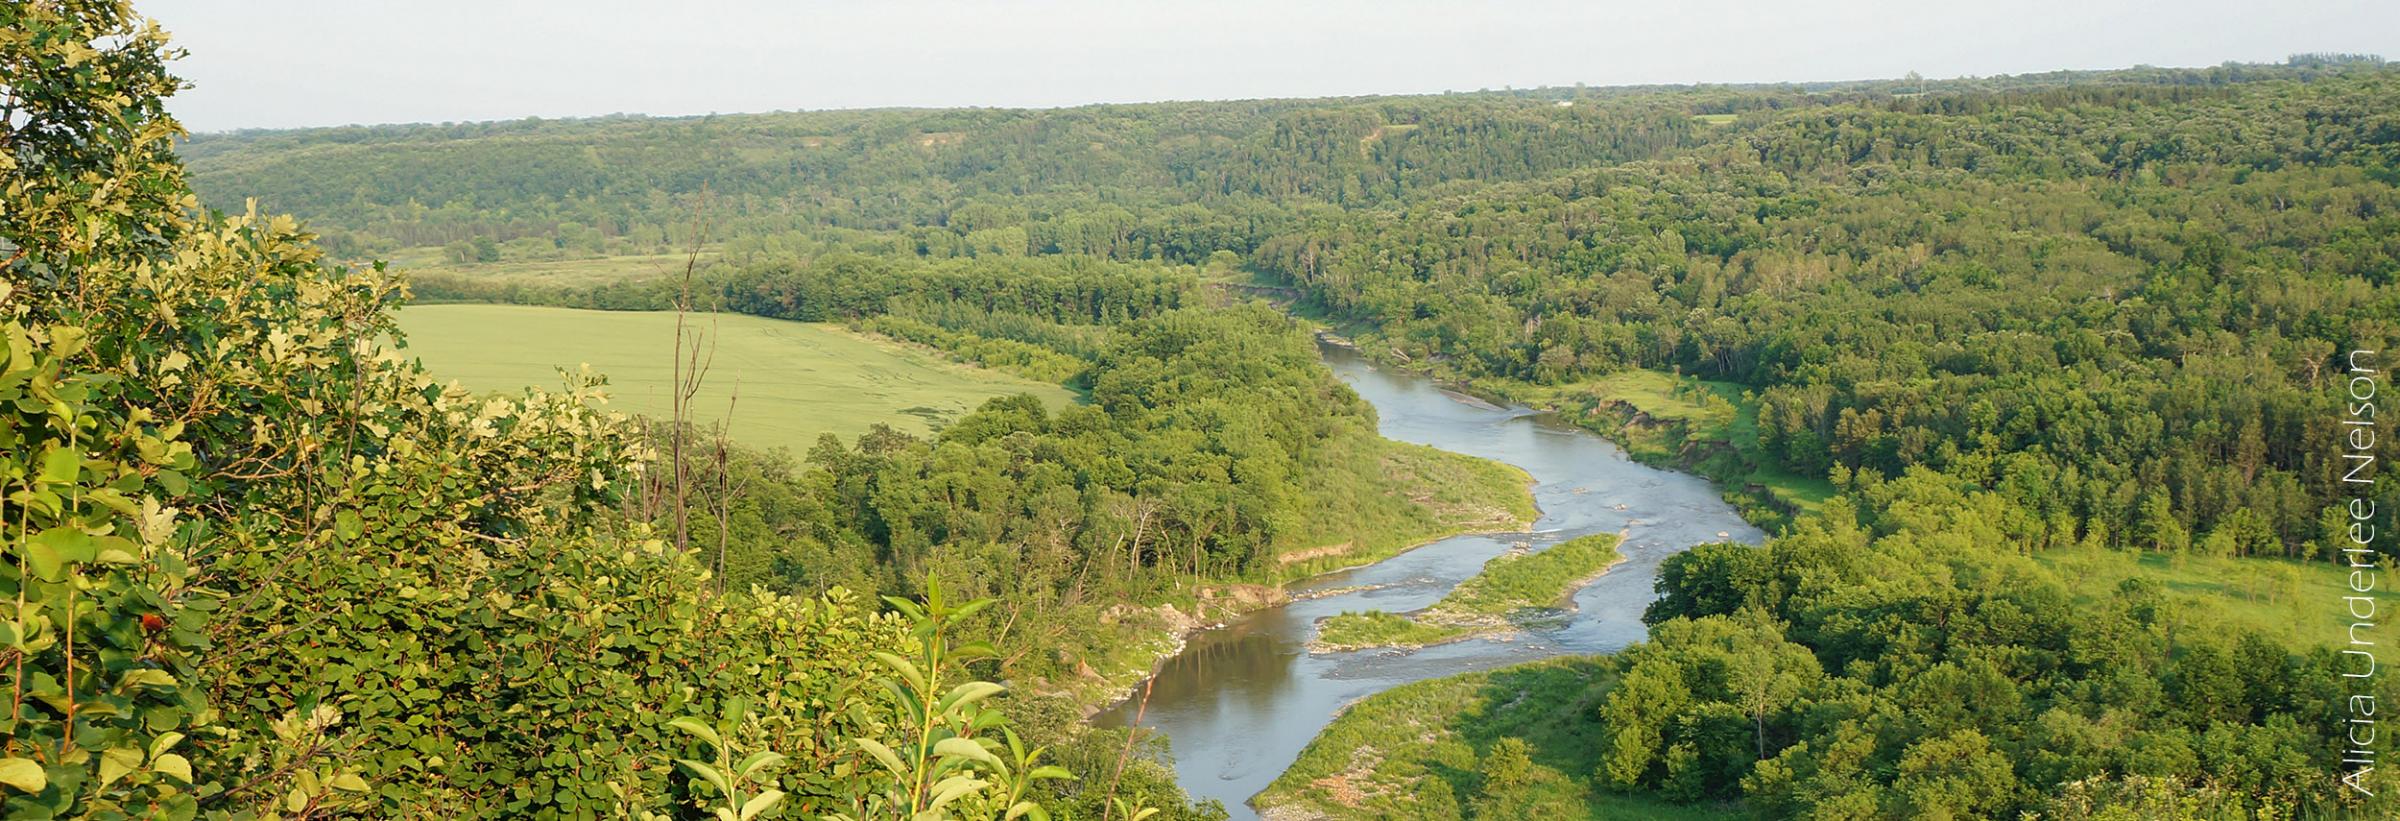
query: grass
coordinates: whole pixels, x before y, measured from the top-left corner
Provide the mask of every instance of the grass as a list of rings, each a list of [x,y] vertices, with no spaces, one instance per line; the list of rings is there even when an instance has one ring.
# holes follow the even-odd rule
[[[1615,549],[1619,537],[1600,533],[1568,540],[1536,553],[1503,555],[1488,561],[1480,573],[1461,584],[1432,608],[1432,612],[1480,615],[1508,615],[1524,609],[1553,607],[1620,558]]]
[[[1352,649],[1372,647],[1422,647],[1463,638],[1468,634],[1467,628],[1418,620],[1407,616],[1381,611],[1346,612],[1327,619],[1320,631],[1316,644],[1323,649]]]
[[[2034,560],[2053,571],[2075,596],[2084,601],[2098,601],[2113,597],[2123,580],[2136,577],[2152,580],[2183,605],[2182,611],[2197,622],[2249,628],[2279,640],[2295,652],[2347,643],[2350,620],[2342,608],[2343,596],[2350,595],[2346,570],[2334,564],[2270,558],[2185,556],[2105,550],[2064,549],[2037,553]]]
[[[1262,810],[1279,810],[1301,816],[1419,818],[1485,818],[1662,819],[1666,820],[1726,818],[1727,807],[1678,805],[1606,792],[1593,779],[1607,737],[1597,709],[1616,680],[1615,662],[1604,656],[1560,658],[1413,683],[1382,692],[1353,704],[1319,734],[1288,769],[1251,803]],[[1534,766],[1529,784],[1504,790],[1484,783],[1480,764],[1500,738],[1525,740]]]
[[[1568,596],[1618,560],[1617,535],[1601,534],[1568,540],[1536,553],[1510,553],[1490,559],[1478,574],[1457,586],[1434,605],[1409,617],[1378,611],[1342,613],[1325,620],[1316,643],[1320,649],[1350,649],[1386,646],[1403,647],[1422,646],[1500,631],[1554,613]]]
[[[391,261],[394,266],[417,275],[449,275],[470,281],[495,284],[512,284],[540,288],[575,288],[658,279],[681,274],[690,258],[684,253],[590,257],[573,259],[504,261],[484,263],[453,263],[445,259],[440,248],[411,248],[395,253]],[[706,268],[714,256],[704,251],[699,261],[700,267]]]
[[[1737,120],[1738,114],[1705,114],[1693,115],[1692,119],[1703,124],[1715,126],[1730,124]]]
[[[705,333],[713,321],[718,342],[713,367],[694,407],[702,422],[725,416],[728,397],[739,387],[731,425],[733,438],[758,448],[787,447],[801,454],[824,432],[851,439],[878,422],[921,435],[997,396],[1029,392],[1058,407],[1073,400],[1066,388],[947,362],[922,350],[864,337],[837,327],[728,314],[695,316],[694,322]],[[611,377],[611,408],[660,418],[669,414],[674,314],[666,312],[610,312],[544,307],[489,305],[419,305],[402,309],[397,316],[410,348],[437,378],[484,392],[557,385],[556,368],[588,364]]]
[[[1350,463],[1309,465],[1302,473],[1310,478],[1302,508],[1312,513],[1280,542],[1275,575],[1260,581],[1278,583],[1378,561],[1425,543],[1467,532],[1521,531],[1539,516],[1530,489],[1532,478],[1516,466],[1414,444],[1395,442],[1365,431],[1347,446],[1321,449],[1326,458]]]

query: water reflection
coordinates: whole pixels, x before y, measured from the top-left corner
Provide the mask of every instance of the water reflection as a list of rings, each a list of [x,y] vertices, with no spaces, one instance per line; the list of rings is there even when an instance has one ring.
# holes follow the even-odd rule
[[[1169,735],[1180,781],[1195,798],[1219,798],[1237,819],[1255,817],[1245,803],[1281,773],[1342,705],[1403,683],[1568,653],[1611,652],[1644,637],[1639,615],[1650,599],[1658,560],[1692,545],[1728,537],[1753,543],[1761,539],[1703,480],[1634,463],[1610,442],[1541,415],[1455,397],[1420,377],[1379,370],[1348,351],[1328,349],[1327,364],[1378,409],[1384,436],[1515,464],[1532,474],[1541,517],[1530,534],[1463,536],[1436,542],[1384,562],[1294,585],[1294,593],[1360,588],[1267,610],[1194,637],[1184,651],[1164,664],[1151,684],[1146,708],[1130,701],[1094,718],[1108,727],[1138,722]],[[1510,636],[1453,643],[1411,653],[1385,650],[1313,655],[1305,650],[1320,618],[1349,610],[1407,611],[1427,606],[1519,540],[1541,546],[1585,534],[1625,532],[1624,562],[1574,596],[1578,612],[1557,627]]]

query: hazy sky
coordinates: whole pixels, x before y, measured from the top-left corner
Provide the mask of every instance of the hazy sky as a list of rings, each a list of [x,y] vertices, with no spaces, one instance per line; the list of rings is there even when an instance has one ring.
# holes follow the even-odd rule
[[[737,0],[527,2],[523,0],[136,0],[192,53],[176,71],[194,84],[172,106],[193,131],[361,123],[434,122],[631,113],[664,115],[887,106],[1056,106],[1100,102],[1432,92],[1546,85],[1798,81],[1896,77],[1913,70],[1935,78],[2135,65],[2204,66],[2229,61],[2276,61],[2297,51],[2375,52],[2400,60],[2400,3],[2389,0],[2033,0],[2029,2],[1543,2],[1438,3],[1409,0],[1288,0],[980,2],[821,2]]]

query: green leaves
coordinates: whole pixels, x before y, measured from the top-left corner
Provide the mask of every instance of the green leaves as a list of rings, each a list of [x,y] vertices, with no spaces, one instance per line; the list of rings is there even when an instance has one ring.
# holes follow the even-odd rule
[[[357,511],[343,510],[336,514],[334,523],[336,532],[343,540],[356,540],[364,533],[364,524]]]
[[[151,763],[151,770],[172,777],[186,784],[193,784],[193,774],[190,762],[183,755],[170,753],[154,757]],[[359,791],[364,791],[363,779],[359,787]],[[336,786],[344,786],[344,782],[337,782]],[[347,777],[356,780],[355,774]]]
[[[936,710],[947,712],[978,703],[1005,690],[1003,686],[994,683],[981,681],[972,681],[955,686],[937,705]]]
[[[735,772],[740,778],[755,780],[763,777],[768,769],[780,766],[788,761],[784,755],[771,751],[759,751],[747,757],[735,766]]]
[[[145,566],[142,547],[124,536],[167,516],[155,488],[139,468],[145,448],[165,453],[172,433],[155,426],[153,414],[128,397],[134,387],[95,362],[114,343],[72,323],[23,324],[21,313],[0,321],[8,353],[0,384],[0,488],[8,515],[0,518],[0,541],[12,555],[0,567],[16,603],[0,626],[0,638],[14,654],[20,708],[0,731],[11,752],[41,751],[38,757],[0,758],[0,785],[34,798],[0,796],[8,813],[191,816],[195,773],[189,758],[167,751],[184,739],[180,729],[199,725],[205,700],[176,686],[191,672],[188,653],[200,638],[166,629],[181,607],[161,590],[187,583],[190,569],[174,559]]]
[[[864,750],[896,778],[907,778],[911,771],[909,766],[903,762],[893,749],[879,740],[868,738],[853,738],[852,743]]]
[[[10,757],[0,759],[0,783],[25,793],[38,793],[44,790],[47,784],[47,777],[42,767],[30,759]]]
[[[741,821],[749,821],[762,815],[775,807],[783,801],[786,794],[779,790],[766,790],[742,804],[736,817]]]
[[[944,636],[948,620],[989,607],[991,599],[979,600],[952,608],[941,599],[938,586],[931,584],[923,604],[894,600],[894,607],[914,621],[910,631],[918,646],[914,659],[882,651],[873,654],[878,664],[893,675],[885,680],[895,741],[857,736],[850,740],[880,766],[868,799],[869,817],[950,819],[954,805],[968,803],[1009,819],[1027,818],[1046,821],[1050,814],[1028,792],[1039,782],[1074,778],[1063,768],[1039,763],[1041,748],[1027,749],[1001,712],[985,703],[1006,691],[999,683],[968,680],[941,692],[942,673],[970,658],[983,657],[989,649],[978,645],[952,645]]]
[[[666,726],[685,732],[705,742],[713,749],[720,749],[725,745],[721,735],[704,721],[695,717],[683,716],[668,720]]]
[[[676,759],[677,763],[693,771],[708,783],[716,788],[721,795],[730,796],[735,795],[732,781],[723,771],[708,763],[687,759]]]
[[[933,752],[939,758],[969,761],[990,765],[997,765],[1001,762],[998,757],[977,742],[966,738],[952,737],[934,743]]]
[[[670,720],[667,725],[707,743],[714,759],[713,763],[687,759],[677,759],[678,764],[692,771],[716,791],[723,801],[712,808],[711,814],[721,821],[747,821],[768,812],[780,804],[787,795],[783,790],[770,787],[745,797],[748,790],[757,785],[770,784],[769,771],[786,763],[788,759],[783,754],[767,750],[755,751],[733,764],[733,751],[726,742],[728,731],[755,721],[746,701],[737,698],[726,707],[730,714],[726,728],[713,727],[697,717],[685,716]]]
[[[112,748],[101,753],[99,767],[100,785],[105,787],[127,774],[142,768],[144,761],[143,751],[135,748]]]
[[[914,663],[893,653],[882,651],[876,651],[871,654],[874,659],[901,676],[901,682],[916,692],[924,692],[930,689],[926,675],[916,667]]]
[[[99,550],[97,542],[80,528],[72,526],[59,526],[43,530],[27,541],[24,546],[26,557],[33,572],[44,581],[55,582],[63,581],[72,565],[91,562],[97,558]]]
[[[81,455],[72,447],[59,443],[52,446],[43,453],[38,480],[43,485],[61,486],[75,484],[78,480],[82,462]]]

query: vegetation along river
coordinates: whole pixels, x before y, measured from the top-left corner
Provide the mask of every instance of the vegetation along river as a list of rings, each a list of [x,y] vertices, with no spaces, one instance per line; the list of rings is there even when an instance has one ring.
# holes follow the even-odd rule
[[[1424,377],[1376,367],[1349,350],[1327,348],[1327,364],[1378,410],[1384,436],[1517,465],[1532,475],[1541,515],[1531,533],[1467,535],[1434,542],[1373,565],[1293,584],[1296,601],[1194,636],[1182,652],[1165,663],[1150,684],[1146,707],[1138,697],[1094,717],[1108,727],[1136,723],[1168,734],[1178,778],[1195,799],[1220,799],[1235,818],[1255,818],[1246,801],[1273,781],[1344,705],[1401,684],[1557,655],[1616,651],[1646,636],[1639,616],[1650,601],[1659,560],[1698,543],[1729,540],[1757,543],[1763,538],[1702,478],[1637,464],[1610,441],[1540,413],[1477,402],[1446,392]],[[1576,610],[1558,626],[1407,651],[1380,649],[1311,654],[1318,620],[1346,611],[1383,610],[1400,614],[1430,605],[1492,558],[1525,541],[1536,551],[1576,536],[1620,532],[1625,561],[1572,596]]]

